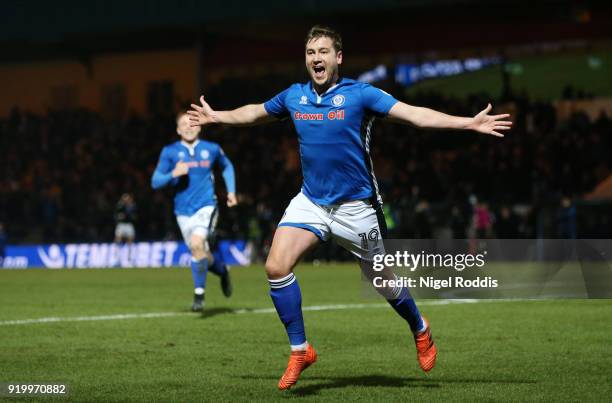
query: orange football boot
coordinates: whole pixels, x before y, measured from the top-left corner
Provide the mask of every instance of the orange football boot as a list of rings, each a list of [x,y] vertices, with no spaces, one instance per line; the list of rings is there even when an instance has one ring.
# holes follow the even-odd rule
[[[279,390],[285,390],[290,388],[297,383],[301,372],[317,361],[317,354],[314,348],[308,343],[307,349],[302,351],[292,351],[288,363],[287,368],[279,381],[278,386]]]
[[[436,347],[432,337],[429,323],[427,319],[423,318],[426,328],[425,330],[419,333],[414,336],[416,345],[418,362],[420,366],[425,372],[429,372],[435,365],[437,353]]]

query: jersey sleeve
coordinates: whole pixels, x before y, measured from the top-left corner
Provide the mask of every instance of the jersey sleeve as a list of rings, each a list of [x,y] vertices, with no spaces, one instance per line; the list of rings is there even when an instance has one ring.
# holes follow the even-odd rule
[[[226,187],[228,193],[235,193],[236,189],[235,180],[235,173],[233,165],[229,158],[226,155],[221,147],[219,145],[218,150],[218,154],[217,161],[222,170],[222,174]]]
[[[155,170],[163,174],[169,173],[174,167],[173,166],[170,154],[168,148],[164,147],[160,155],[158,163]]]
[[[173,166],[171,157],[168,148],[163,148],[158,163],[153,173],[151,180],[151,184],[152,188],[156,189],[160,188],[169,184],[173,184],[178,181],[176,178],[172,178],[172,174]]]
[[[290,114],[286,106],[286,98],[289,91],[289,88],[288,88],[264,103],[264,107],[267,113],[279,119],[287,117]]]
[[[399,101],[386,92],[369,84],[362,84],[361,93],[365,108],[381,116],[386,116],[391,108]]]

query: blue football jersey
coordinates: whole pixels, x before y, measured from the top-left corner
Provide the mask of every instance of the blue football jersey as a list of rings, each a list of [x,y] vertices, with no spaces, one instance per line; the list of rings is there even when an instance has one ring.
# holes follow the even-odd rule
[[[204,206],[215,205],[217,201],[214,188],[213,165],[218,163],[222,169],[226,187],[228,192],[235,192],[234,168],[231,162],[218,144],[203,140],[199,140],[191,147],[180,141],[165,146],[162,151],[152,181],[153,187],[157,188],[169,184],[173,185],[175,193],[174,200],[174,211],[176,215],[192,215]],[[186,162],[189,167],[188,174],[175,178],[171,178],[171,173],[178,161]]]
[[[349,79],[341,79],[338,84],[332,87],[320,96],[315,92],[310,82],[306,84],[294,84],[265,103],[264,106],[267,113],[278,118],[290,117],[293,121],[298,135],[303,177],[302,192],[315,203],[322,205],[329,205],[344,201],[367,199],[374,199],[374,202],[382,203],[373,170],[370,154],[370,142],[372,125],[375,117],[385,117],[397,100],[387,93],[368,84]]]

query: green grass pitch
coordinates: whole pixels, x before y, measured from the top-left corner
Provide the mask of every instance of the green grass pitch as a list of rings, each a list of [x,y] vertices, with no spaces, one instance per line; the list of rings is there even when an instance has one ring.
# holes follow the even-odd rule
[[[233,269],[235,292],[230,300],[220,294],[218,279],[209,274],[206,315],[188,313],[191,297],[191,277],[187,269],[81,270],[36,270],[0,271],[0,382],[44,383],[64,382],[70,385],[70,397],[51,400],[102,401],[300,401],[608,401],[612,395],[612,300],[500,301],[443,305],[424,300],[420,310],[430,319],[439,351],[437,366],[430,374],[424,374],[416,363],[414,344],[405,323],[378,300],[364,298],[356,265],[324,265],[317,267],[305,264],[296,269],[306,307],[346,304],[345,309],[310,310],[304,311],[308,339],[319,351],[319,361],[302,375],[300,382],[290,391],[280,392],[275,387],[289,357],[286,335],[272,308],[262,266]],[[122,319],[66,321],[62,318],[88,317],[165,312],[172,316]],[[17,320],[57,317],[57,322],[23,324]],[[3,398],[7,401],[51,399],[49,398]]]

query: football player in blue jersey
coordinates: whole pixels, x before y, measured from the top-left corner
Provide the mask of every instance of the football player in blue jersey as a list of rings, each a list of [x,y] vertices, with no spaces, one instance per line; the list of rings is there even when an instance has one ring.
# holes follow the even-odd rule
[[[190,249],[192,256],[191,266],[194,285],[194,297],[192,308],[193,312],[202,311],[204,304],[207,272],[211,271],[220,276],[223,294],[228,298],[232,293],[232,285],[228,269],[219,253],[212,254],[208,241],[214,231],[218,217],[217,202],[214,187],[213,165],[220,164],[227,191],[227,207],[234,207],[237,203],[235,188],[235,175],[233,165],[218,144],[199,139],[200,127],[191,127],[187,113],[181,113],[177,118],[177,130],[180,140],[168,145],[163,148],[151,182],[154,190],[169,185],[174,187],[174,212],[183,237]]]
[[[278,384],[279,389],[288,389],[296,383],[302,371],[318,359],[314,348],[306,341],[301,306],[301,293],[293,269],[304,254],[320,242],[333,238],[358,258],[364,274],[371,273],[373,256],[384,253],[382,239],[385,234],[385,224],[379,192],[370,157],[370,142],[372,123],[377,117],[424,128],[472,130],[483,134],[503,137],[502,132],[512,127],[507,114],[489,115],[491,104],[474,117],[457,117],[400,102],[387,93],[368,84],[339,77],[339,66],[343,61],[342,40],[338,33],[328,28],[315,26],[308,32],[305,42],[305,62],[311,81],[305,84],[294,84],[265,103],[248,105],[229,111],[214,111],[201,96],[200,105],[192,104],[192,110],[188,111],[192,126],[203,126],[211,124],[253,125],[290,117],[293,121],[299,140],[303,179],[302,191],[290,202],[274,236],[272,246],[265,265],[270,287],[270,295],[279,316],[286,329],[291,347],[291,353],[288,365]],[[407,321],[416,344],[418,362],[424,371],[430,371],[435,363],[437,351],[431,335],[429,323],[422,316],[406,288],[399,287],[391,290],[379,290],[398,314]]]

